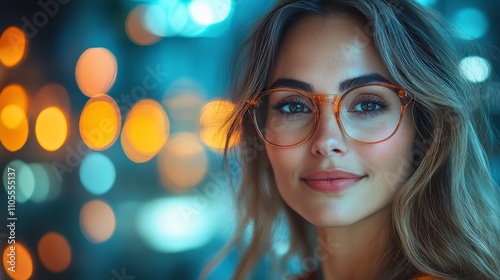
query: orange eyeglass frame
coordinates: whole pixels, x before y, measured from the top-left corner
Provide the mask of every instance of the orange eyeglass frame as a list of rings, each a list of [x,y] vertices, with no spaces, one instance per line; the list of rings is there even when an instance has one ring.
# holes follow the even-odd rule
[[[374,144],[382,142],[390,138],[395,134],[399,127],[403,118],[406,109],[408,105],[414,98],[410,95],[402,88],[395,85],[379,82],[381,83],[368,83],[356,86],[349,89],[341,95],[325,94],[315,94],[311,96],[299,90],[288,88],[275,88],[261,92],[255,100],[246,100],[249,105],[247,110],[249,113],[255,128],[260,138],[267,143],[275,147],[290,148],[298,146],[309,140],[316,131],[320,114],[319,105],[324,103],[335,104],[334,112],[337,123],[341,129],[342,133],[350,139],[358,143],[365,144]],[[384,139],[372,142],[366,142],[360,141],[349,136],[340,120],[340,107],[345,96],[354,90],[365,86],[381,86],[390,89],[397,94],[401,102],[400,111],[400,115],[397,126],[391,134]],[[312,129],[310,134],[303,140],[298,143],[291,145],[278,145],[267,140],[262,133],[259,128],[255,114],[255,107],[263,96],[278,91],[282,91],[284,90],[296,93],[308,99],[312,100],[314,116],[314,126]]]

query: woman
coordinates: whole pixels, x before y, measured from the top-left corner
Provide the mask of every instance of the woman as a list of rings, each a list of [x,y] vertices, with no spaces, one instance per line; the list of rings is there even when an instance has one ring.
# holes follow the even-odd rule
[[[457,70],[459,56],[438,18],[412,1],[354,0],[288,0],[279,2],[259,23],[246,42],[233,91],[238,108],[233,117],[228,139],[241,129],[240,158],[243,174],[238,201],[241,217],[234,244],[242,240],[246,230],[251,229],[251,237],[233,277],[239,279],[250,277],[255,264],[271,250],[273,232],[278,226],[280,214],[284,214],[290,231],[290,248],[284,258],[298,254],[302,272],[294,275],[286,270],[279,271],[278,278],[313,279],[404,279],[500,279],[500,230],[498,188],[490,176],[485,149],[490,134],[486,114],[477,89],[462,79]],[[256,137],[260,142],[250,144]]]

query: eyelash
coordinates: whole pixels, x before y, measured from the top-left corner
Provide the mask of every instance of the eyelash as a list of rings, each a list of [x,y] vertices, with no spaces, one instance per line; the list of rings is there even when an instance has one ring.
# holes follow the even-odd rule
[[[312,110],[307,102],[304,102],[302,99],[293,97],[289,97],[281,100],[276,104],[272,106],[273,110],[278,111],[280,114],[285,115],[291,115],[294,113],[288,113],[281,110],[283,107],[292,103],[304,105],[303,106],[306,108],[310,111],[312,111]]]
[[[389,104],[387,104],[384,100],[377,97],[373,95],[368,95],[370,96],[364,96],[362,97],[358,100],[356,100],[354,106],[350,107],[352,108],[347,111],[363,116],[365,116],[374,117],[380,114],[387,112],[389,108]],[[380,109],[377,109],[373,111],[368,111],[364,112],[355,110],[352,109],[356,106],[361,103],[374,103],[380,107]]]

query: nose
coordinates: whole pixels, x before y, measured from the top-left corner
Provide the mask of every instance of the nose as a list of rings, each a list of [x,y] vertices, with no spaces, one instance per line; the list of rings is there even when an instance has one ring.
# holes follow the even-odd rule
[[[347,138],[342,132],[336,119],[332,104],[325,103],[327,104],[321,104],[320,109],[320,114],[317,126],[312,139],[311,152],[316,156],[328,156],[345,154],[348,150],[346,143]]]

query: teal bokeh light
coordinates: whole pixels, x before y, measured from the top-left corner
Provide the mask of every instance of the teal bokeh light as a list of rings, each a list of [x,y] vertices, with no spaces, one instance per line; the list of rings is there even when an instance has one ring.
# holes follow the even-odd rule
[[[193,0],[191,1],[171,0],[158,1],[158,4],[148,4],[145,13],[143,21],[143,26],[151,33],[163,37],[173,37],[177,36],[184,37],[215,37],[221,35],[228,29],[234,10],[234,4],[232,0]]]
[[[459,38],[466,40],[471,40],[478,39],[486,35],[488,31],[489,27],[489,23],[488,19],[484,13],[480,10],[473,8],[460,9],[453,17],[452,20],[454,24],[456,29],[456,33]]]
[[[29,198],[34,202],[40,203],[46,200],[50,192],[50,188],[51,182],[46,168],[42,164],[34,163],[29,165],[34,176],[35,182],[35,187],[32,196]]]
[[[20,160],[14,160],[9,163],[6,166],[3,173],[3,182],[7,182],[9,178],[8,174],[10,169],[15,174],[13,178],[14,184],[3,183],[8,195],[12,194],[8,191],[14,191],[15,199],[17,202],[22,203],[26,202],[32,196],[35,186],[35,180],[34,175],[29,165],[24,162]]]
[[[218,23],[223,21],[227,19],[230,14],[232,10],[232,0],[194,0],[189,4],[189,9],[191,17],[198,23],[204,25],[210,25]]]
[[[207,199],[194,196],[185,196],[183,197],[172,197],[157,199],[144,204],[139,211],[136,222],[136,227],[139,235],[148,246],[152,249],[159,252],[176,253],[198,248],[208,243],[216,233],[218,228],[217,222],[214,218],[213,207],[196,207],[198,202]]]
[[[116,172],[115,167],[112,161],[106,156],[100,153],[93,152],[86,155],[81,164],[80,169],[80,179],[84,187],[91,193],[95,195],[101,195],[107,192],[111,188],[115,181],[116,177]]]

